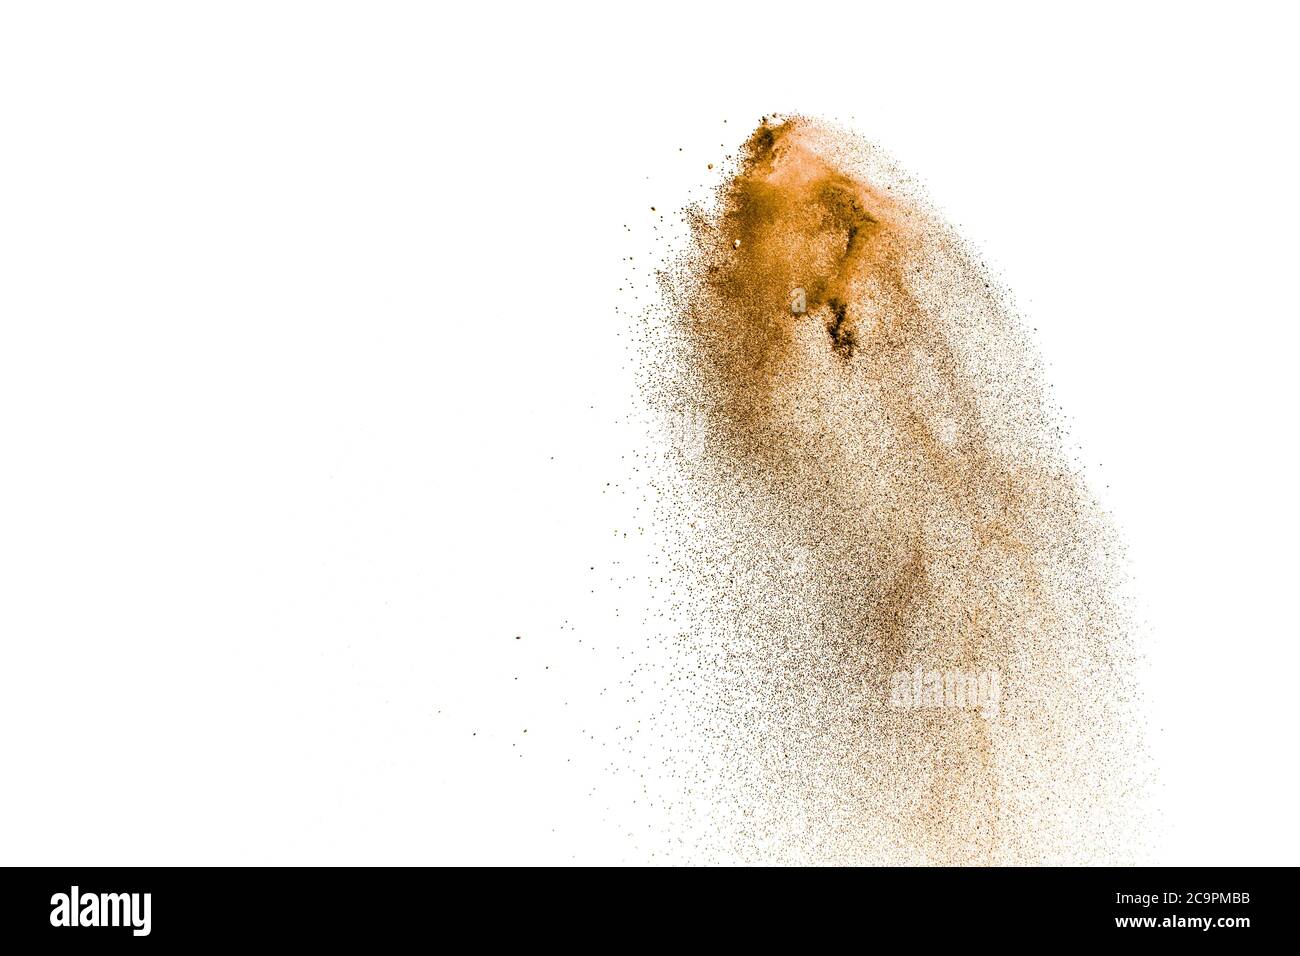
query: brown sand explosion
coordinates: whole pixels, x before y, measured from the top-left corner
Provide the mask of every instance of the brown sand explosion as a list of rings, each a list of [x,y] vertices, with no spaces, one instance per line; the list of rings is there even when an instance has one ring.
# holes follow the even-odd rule
[[[687,210],[693,240],[672,253],[660,278],[663,295],[639,338],[645,395],[671,435],[670,467],[658,490],[677,581],[674,613],[682,628],[672,682],[702,743],[670,763],[682,789],[673,807],[684,856],[697,861],[927,863],[1124,862],[1139,853],[1138,792],[1143,781],[1132,692],[1132,658],[1113,535],[1071,464],[1028,339],[979,261],[875,148],[809,119],[766,120],[749,139],[712,205]]]

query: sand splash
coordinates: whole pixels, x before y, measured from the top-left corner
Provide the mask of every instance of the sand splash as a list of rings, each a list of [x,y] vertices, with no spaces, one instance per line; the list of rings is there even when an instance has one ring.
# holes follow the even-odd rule
[[[660,304],[646,318],[639,341],[643,392],[670,437],[667,472],[658,489],[674,573],[689,585],[674,592],[674,612],[684,634],[675,682],[703,741],[677,763],[690,779],[691,858],[787,862],[954,863],[1121,862],[1137,854],[1137,793],[1143,778],[1131,675],[1133,660],[1116,537],[1070,462],[1035,353],[1004,292],[909,180],[874,147],[811,119],[765,119],[745,144],[713,202],[685,210],[693,238],[666,258]]]

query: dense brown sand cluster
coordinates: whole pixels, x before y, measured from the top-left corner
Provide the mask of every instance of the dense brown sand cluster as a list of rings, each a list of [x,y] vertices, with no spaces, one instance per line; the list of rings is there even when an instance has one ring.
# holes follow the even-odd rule
[[[1068,459],[1033,349],[1002,293],[973,254],[920,198],[919,190],[870,144],[805,118],[765,118],[743,148],[713,202],[685,210],[693,239],[666,258],[660,303],[647,317],[638,341],[645,395],[671,438],[658,496],[677,581],[674,612],[681,631],[673,683],[694,724],[693,744],[675,765],[687,779],[675,809],[695,858],[778,862],[983,863],[1124,861],[1141,850],[1136,809],[1141,785],[1128,620],[1118,595],[1117,542]]]

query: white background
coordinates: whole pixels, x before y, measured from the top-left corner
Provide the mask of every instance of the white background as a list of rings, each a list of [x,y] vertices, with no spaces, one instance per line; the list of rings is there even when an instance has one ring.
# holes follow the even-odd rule
[[[656,248],[648,206],[673,210],[709,186],[707,165],[734,148],[763,113],[792,110],[843,121],[889,150],[984,253],[1031,319],[1082,455],[1127,541],[1143,612],[1153,750],[1160,770],[1161,863],[1297,863],[1294,431],[1297,26],[1281,4],[695,4],[676,5],[200,4],[5,4],[0,29],[0,862],[11,864],[600,861],[641,858],[629,831],[655,824],[611,776],[605,748],[630,647],[654,653],[608,568],[644,566],[654,547],[620,535],[637,524],[626,337],[630,263]]]

